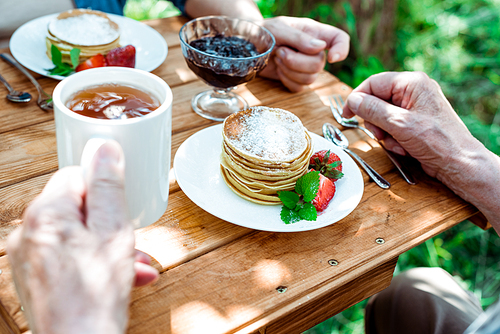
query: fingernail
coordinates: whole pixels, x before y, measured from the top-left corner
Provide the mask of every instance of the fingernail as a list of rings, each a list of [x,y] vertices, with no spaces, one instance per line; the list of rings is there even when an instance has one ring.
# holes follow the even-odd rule
[[[332,63],[338,61],[340,58],[340,54],[336,53],[334,53],[329,57],[330,59],[330,63]]]
[[[100,147],[97,153],[97,155],[98,163],[103,164],[101,163],[108,164],[113,164],[115,165],[119,163],[121,158],[120,149],[118,143],[114,142],[110,142],[108,141]]]
[[[286,53],[284,49],[283,48],[279,48],[277,51],[277,56],[282,59],[284,59],[286,57]]]
[[[393,149],[393,153],[394,152],[400,155],[405,155],[405,153],[404,149],[398,146],[394,146],[396,147],[393,147],[392,151]]]
[[[350,111],[357,111],[363,99],[363,97],[361,94],[357,93],[352,93],[348,96],[347,103],[348,107],[352,110]]]
[[[136,251],[136,256],[135,254],[136,261],[138,261],[146,264],[150,264],[151,260],[151,257],[147,254],[143,252],[139,251]]]
[[[316,47],[324,47],[322,48],[326,47],[326,42],[322,40],[318,39],[312,39],[310,42],[311,46]]]

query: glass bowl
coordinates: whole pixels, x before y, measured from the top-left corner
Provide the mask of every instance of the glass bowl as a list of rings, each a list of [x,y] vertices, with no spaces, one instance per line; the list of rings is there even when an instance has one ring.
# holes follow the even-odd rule
[[[194,96],[191,102],[193,110],[200,115],[211,120],[221,121],[231,114],[235,112],[249,107],[248,103],[240,96],[231,91],[239,85],[249,82],[267,65],[271,52],[275,45],[275,40],[272,34],[265,28],[251,21],[221,16],[208,16],[191,20],[182,27],[179,33],[183,55],[189,68],[201,79],[214,88]]]

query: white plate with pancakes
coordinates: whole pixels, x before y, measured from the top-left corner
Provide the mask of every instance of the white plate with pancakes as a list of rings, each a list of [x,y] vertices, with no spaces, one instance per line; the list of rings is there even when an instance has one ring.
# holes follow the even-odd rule
[[[174,160],[174,169],[177,182],[186,195],[197,205],[214,216],[234,224],[253,229],[274,232],[296,232],[316,229],[330,225],[344,218],[354,210],[361,200],[364,189],[363,177],[356,163],[344,151],[322,137],[310,132],[309,133],[313,141],[314,152],[326,149],[338,155],[342,161],[344,177],[336,182],[336,193],[326,210],[319,214],[316,221],[300,221],[293,224],[285,224],[280,217],[281,205],[260,205],[244,199],[234,193],[226,184],[221,174],[220,161],[223,140],[222,123],[202,130],[193,135],[183,142],[177,151]]]
[[[39,74],[59,80],[65,79],[63,76],[55,75],[50,75],[47,70],[55,66],[46,54],[47,49],[46,45],[47,27],[60,14],[51,14],[33,20],[26,23],[17,29],[12,36],[9,43],[10,51],[17,61],[27,68]],[[167,44],[164,38],[154,29],[138,21],[122,16],[111,14],[106,14],[109,18],[119,26],[120,37],[119,42],[120,46],[133,45],[136,49],[136,68],[150,72],[162,64],[167,56],[168,50]]]

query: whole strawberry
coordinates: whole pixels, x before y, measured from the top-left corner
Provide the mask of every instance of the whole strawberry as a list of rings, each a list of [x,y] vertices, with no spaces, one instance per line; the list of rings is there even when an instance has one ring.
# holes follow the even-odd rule
[[[334,182],[343,177],[342,168],[342,163],[340,159],[336,154],[326,150],[315,152],[310,159],[309,167],[319,172]]]
[[[126,45],[128,46],[120,47],[110,50],[106,57],[106,61],[108,66],[116,66],[129,67],[134,68],[135,66],[136,51],[135,47],[131,45]]]
[[[320,173],[319,176],[319,186],[318,191],[315,198],[313,199],[312,203],[318,212],[325,210],[334,196],[336,189],[334,182]]]

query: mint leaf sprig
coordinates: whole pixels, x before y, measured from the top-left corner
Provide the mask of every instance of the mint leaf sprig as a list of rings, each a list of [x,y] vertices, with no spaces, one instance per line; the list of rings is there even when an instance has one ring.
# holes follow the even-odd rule
[[[47,69],[50,75],[54,75],[67,76],[73,72],[79,64],[80,49],[74,47],[70,52],[71,64],[66,63],[62,62],[62,54],[60,50],[56,46],[52,44],[51,47],[51,55],[52,61],[55,67],[51,69]]]
[[[316,196],[319,188],[320,178],[319,176],[320,172],[316,171],[311,171],[300,177],[297,181],[295,187],[295,191],[278,191],[278,195],[284,206],[283,206],[280,214],[282,221],[286,224],[291,224],[302,220],[315,221],[317,218],[317,210],[311,202]]]

